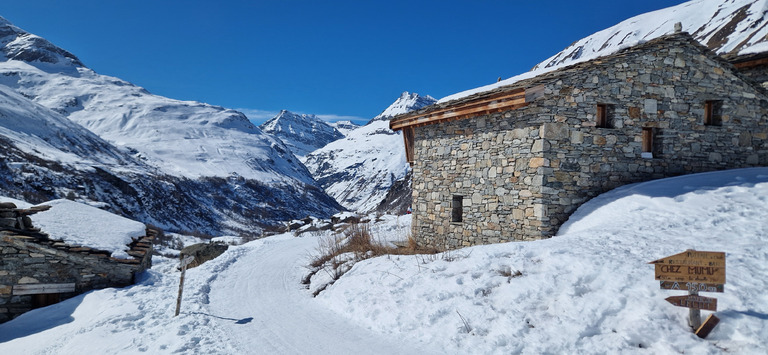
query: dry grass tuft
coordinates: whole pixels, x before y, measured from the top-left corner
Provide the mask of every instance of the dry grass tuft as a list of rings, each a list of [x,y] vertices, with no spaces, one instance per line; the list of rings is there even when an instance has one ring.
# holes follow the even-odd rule
[[[386,255],[400,255],[437,254],[439,250],[422,248],[416,242],[410,235],[406,245],[398,247],[383,243],[375,239],[368,223],[359,223],[349,225],[342,232],[326,237],[320,237],[318,247],[315,255],[311,257],[309,265],[310,272],[301,282],[309,288],[313,277],[319,272],[324,270],[330,276],[331,280],[328,284],[320,287],[313,292],[315,296],[351,269],[354,264],[365,259]]]

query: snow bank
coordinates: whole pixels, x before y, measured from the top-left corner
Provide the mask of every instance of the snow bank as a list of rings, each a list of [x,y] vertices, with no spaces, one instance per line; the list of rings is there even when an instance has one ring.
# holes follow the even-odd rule
[[[689,353],[706,354],[723,352],[764,354],[768,349],[768,298],[768,221],[768,167],[680,177],[623,187],[595,199],[584,205],[563,228],[564,234],[547,240],[474,247],[435,256],[380,257],[360,263],[318,297],[321,303],[366,327],[395,336],[409,334],[426,343],[439,344],[447,353]],[[727,283],[723,294],[706,294],[718,298],[720,324],[706,340],[698,340],[687,325],[687,309],[672,306],[663,299],[685,292],[660,290],[649,261],[690,249],[725,252],[727,256]]]
[[[223,255],[187,272],[181,315],[172,318],[178,286],[178,261],[155,256],[152,269],[141,275],[136,286],[93,291],[52,306],[32,311],[0,326],[0,353],[50,354],[55,353],[195,353],[218,354],[275,353],[321,353],[484,354],[501,353],[610,354],[619,353],[764,354],[768,352],[768,228],[768,167],[687,176],[622,187],[593,199],[576,212],[557,237],[541,241],[480,246],[438,255],[377,257],[360,263],[316,299],[299,283],[317,241],[313,236],[298,238],[289,233],[230,247]],[[727,252],[727,280],[724,293],[706,295],[718,299],[720,323],[705,341],[697,338],[686,325],[687,309],[669,305],[664,298],[685,292],[660,290],[650,261],[688,249]],[[407,235],[409,218],[387,218],[376,231]]]
[[[131,257],[126,253],[133,238],[144,236],[146,227],[143,223],[137,222],[88,205],[64,199],[58,199],[41,204],[51,206],[50,210],[32,215],[33,225],[39,228],[45,233],[49,234],[52,239],[61,239],[69,244],[86,246],[91,248],[110,251],[115,258],[127,259]]]

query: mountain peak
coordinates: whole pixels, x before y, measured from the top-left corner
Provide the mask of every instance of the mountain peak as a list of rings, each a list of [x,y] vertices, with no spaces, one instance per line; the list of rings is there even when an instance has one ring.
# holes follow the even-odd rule
[[[286,110],[281,110],[279,114],[274,117],[260,126],[263,131],[276,137],[283,141],[291,150],[297,156],[304,156],[313,151],[326,145],[331,142],[344,137],[344,135],[335,128],[313,114],[299,114]]]
[[[27,32],[15,26],[4,18],[0,17],[0,52],[9,60],[17,60],[26,62],[31,64],[42,63],[68,67],[84,67],[85,65],[74,55],[69,52],[54,45],[43,38]]]
[[[437,102],[437,100],[428,95],[422,96],[416,93],[409,93],[408,91],[404,91],[397,100],[393,103],[381,113],[372,119],[370,122],[384,120],[388,120],[397,115],[419,109]]]

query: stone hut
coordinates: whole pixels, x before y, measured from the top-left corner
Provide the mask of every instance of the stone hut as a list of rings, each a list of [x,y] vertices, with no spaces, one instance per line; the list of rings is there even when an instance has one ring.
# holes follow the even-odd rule
[[[628,48],[616,53],[549,72],[499,88],[427,107],[421,110],[395,117],[390,123],[392,130],[403,130],[407,157],[413,168],[413,234],[418,243],[427,246],[448,249],[499,242],[532,240],[551,237],[579,205],[597,195],[622,185],[690,173],[768,165],[768,96],[761,84],[768,79],[764,55],[734,58],[734,65],[698,43],[688,33],[674,33]]]
[[[70,245],[58,240],[53,240],[30,225],[29,219],[18,216],[26,216],[30,210],[9,211],[1,208],[0,217],[5,218],[5,214],[12,213],[27,222],[8,227],[4,225],[0,233],[0,323],[8,321],[29,310],[53,304],[94,289],[110,287],[123,287],[133,284],[135,275],[151,266],[152,241],[157,232],[148,229],[146,236],[133,240],[128,251],[129,259],[118,259],[111,256],[111,252],[93,249],[86,246]]]

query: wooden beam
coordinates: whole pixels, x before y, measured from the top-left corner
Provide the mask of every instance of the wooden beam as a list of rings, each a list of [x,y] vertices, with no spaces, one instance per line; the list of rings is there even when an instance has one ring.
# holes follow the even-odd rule
[[[61,284],[29,284],[13,285],[13,295],[43,294],[62,293],[75,292],[75,283],[65,283]]]
[[[762,59],[750,60],[749,60],[741,62],[733,63],[733,66],[738,69],[754,67],[755,66],[765,65],[768,64],[768,58],[760,58]]]
[[[417,127],[446,121],[499,112],[506,110],[527,106],[525,89],[519,89],[511,92],[505,92],[463,103],[435,110],[422,113],[406,114],[390,122],[390,129],[397,130],[411,126]]]

